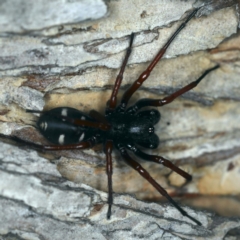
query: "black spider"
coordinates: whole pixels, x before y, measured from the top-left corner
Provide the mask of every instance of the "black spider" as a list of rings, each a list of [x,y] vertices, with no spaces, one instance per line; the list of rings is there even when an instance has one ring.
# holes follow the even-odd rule
[[[111,207],[113,203],[112,178],[112,159],[111,155],[113,146],[119,151],[125,162],[137,171],[141,175],[165,197],[184,215],[199,225],[202,225],[199,221],[192,217],[177,204],[168,194],[149,174],[142,166],[130,157],[128,151],[133,152],[136,156],[145,160],[162,164],[174,171],[189,181],[193,178],[190,175],[173,164],[168,160],[160,156],[150,155],[145,153],[139,149],[139,146],[144,148],[153,149],[157,148],[159,144],[159,138],[154,132],[154,125],[160,121],[160,114],[158,110],[153,109],[141,111],[143,107],[155,106],[154,107],[162,106],[171,102],[179,96],[194,88],[208,73],[220,66],[216,66],[206,71],[200,78],[184,87],[172,94],[162,99],[142,99],[138,101],[133,105],[127,108],[128,102],[132,95],[148,77],[171,43],[181,30],[185,27],[187,22],[195,15],[198,9],[195,9],[186,19],[175,32],[156,56],[148,67],[124,94],[119,105],[117,107],[117,94],[120,87],[123,76],[124,70],[131,52],[134,36],[133,32],[130,37],[130,43],[124,60],[119,73],[116,79],[112,93],[106,107],[105,116],[102,115],[95,110],[91,110],[88,115],[78,110],[67,107],[61,107],[46,111],[27,110],[27,112],[40,113],[37,126],[42,135],[55,145],[41,145],[23,140],[14,136],[9,136],[1,135],[1,137],[9,138],[17,142],[39,150],[56,150],[85,149],[90,148],[97,144],[103,143],[106,159],[106,169],[108,180],[108,208],[107,217],[110,218],[111,214]]]

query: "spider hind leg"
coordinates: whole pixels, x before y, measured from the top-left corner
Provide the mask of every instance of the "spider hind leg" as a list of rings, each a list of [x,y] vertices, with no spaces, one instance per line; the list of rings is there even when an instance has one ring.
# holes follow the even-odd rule
[[[183,208],[179,206],[177,202],[174,201],[164,188],[154,180],[148,172],[136,161],[127,153],[126,149],[122,146],[118,145],[118,149],[120,152],[126,163],[135,170],[152,185],[155,189],[171,203],[181,214],[189,219],[195,223],[200,226],[203,225],[198,220],[188,214]]]

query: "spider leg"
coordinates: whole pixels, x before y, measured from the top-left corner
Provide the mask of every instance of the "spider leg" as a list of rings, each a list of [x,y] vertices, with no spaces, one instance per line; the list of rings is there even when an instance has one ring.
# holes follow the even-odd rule
[[[118,108],[119,111],[124,111],[124,110],[126,107],[129,100],[133,94],[143,83],[149,76],[151,72],[156,65],[162,57],[163,56],[167,49],[175,38],[186,25],[188,21],[193,18],[199,9],[195,9],[187,18],[178,28],[173,34],[167,42],[159,52],[147,68],[131,86],[124,94],[122,98],[121,103]]]
[[[86,120],[78,119],[74,119],[63,116],[61,116],[61,119],[64,119],[68,122],[73,124],[77,126],[87,126],[93,128],[102,129],[100,130],[106,131],[110,129],[111,127],[108,123],[96,122],[94,122]]]
[[[151,106],[156,106],[154,107],[162,106],[168,104],[174,100],[181,95],[187,92],[196,87],[207,74],[216,69],[219,68],[219,65],[217,65],[205,71],[198,79],[194,81],[182,88],[170,95],[162,99],[149,99],[145,98],[138,101],[133,105],[127,109],[127,112],[133,114],[137,112],[139,110],[144,107]]]
[[[89,116],[95,120],[102,123],[109,125],[109,124],[105,117],[101,114],[95,110],[90,110],[89,112]]]
[[[26,109],[26,112],[31,113],[39,113],[40,114],[46,112],[44,111],[36,110]]]
[[[112,172],[113,174],[112,167],[112,157],[111,155],[113,147],[113,144],[111,140],[108,140],[105,145],[106,163],[106,172],[108,179],[108,206],[107,219],[110,219],[111,215],[111,207],[113,203],[113,195],[112,197],[113,192],[112,185]]]
[[[145,160],[154,162],[160,164],[161,164],[168,168],[177,173],[183,177],[188,181],[191,181],[193,177],[186,172],[179,168],[170,161],[160,156],[152,155],[147,154],[143,152],[134,145],[127,145],[128,149],[132,151],[135,155]]]
[[[175,202],[165,190],[165,189],[162,188],[150,175],[140,164],[131,158],[124,147],[117,146],[122,156],[128,165],[130,166],[137,171],[143,177],[162,195],[166,198],[167,198],[170,203],[184,216],[190,219],[198,225],[200,226],[202,225],[199,221],[192,217]]]
[[[115,109],[117,101],[117,94],[121,84],[123,78],[123,74],[128,60],[132,50],[132,46],[134,37],[134,33],[132,33],[130,37],[130,41],[129,46],[126,53],[125,58],[122,64],[121,68],[117,77],[115,83],[111,96],[108,102],[107,101],[106,115],[107,115]]]
[[[75,150],[73,149],[81,150],[91,148],[95,145],[99,143],[100,143],[100,138],[99,140],[97,136],[95,136],[85,141],[81,142],[77,144],[61,145],[42,145],[32,142],[27,141],[22,139],[15,136],[10,136],[2,134],[0,134],[0,138],[5,139],[11,140],[21,145],[26,146],[39,151],[48,151],[67,150]]]

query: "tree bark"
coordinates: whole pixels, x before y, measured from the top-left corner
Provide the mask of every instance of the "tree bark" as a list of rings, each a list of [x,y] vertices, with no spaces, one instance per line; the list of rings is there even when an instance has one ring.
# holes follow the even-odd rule
[[[192,175],[194,180],[186,185],[184,179],[161,166],[139,160],[157,182],[173,196],[184,196],[184,203],[192,205],[195,209],[181,205],[190,215],[198,219],[204,225],[200,228],[183,216],[168,203],[156,203],[162,199],[158,192],[152,187],[133,170],[126,166],[117,152],[113,154],[113,176],[114,202],[111,220],[106,220],[107,204],[107,177],[105,173],[105,155],[100,146],[86,151],[66,151],[39,153],[26,147],[18,147],[12,142],[2,140],[0,147],[0,236],[4,239],[16,238],[23,239],[207,239],[237,239],[240,229],[239,173],[240,169],[240,111],[239,107],[240,85],[239,77],[240,67],[239,5],[238,1],[204,1],[204,3],[192,1],[157,1],[131,0],[108,1],[107,5],[102,1],[53,1],[49,2],[39,1],[32,6],[25,1],[15,0],[1,3],[0,36],[1,40],[0,67],[0,132],[6,135],[15,135],[27,140],[43,144],[47,143],[34,127],[37,118],[34,114],[26,113],[25,109],[41,110],[62,106],[74,107],[87,113],[92,109],[103,112],[126,51],[131,33],[135,33],[132,53],[127,66],[119,95],[140,75],[169,37],[194,8],[201,6],[196,17],[191,20],[178,36],[142,87],[134,95],[131,103],[141,98],[161,98],[197,79],[206,70],[218,64],[220,68],[212,72],[193,90],[180,97],[170,104],[158,109],[161,113],[161,122],[154,128],[160,139],[160,148],[147,152],[165,157]],[[197,208],[210,208],[215,214]]]

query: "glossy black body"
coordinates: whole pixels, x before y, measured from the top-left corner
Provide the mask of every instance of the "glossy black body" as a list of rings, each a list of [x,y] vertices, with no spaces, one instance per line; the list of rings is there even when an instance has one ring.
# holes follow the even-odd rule
[[[58,107],[48,111],[42,112],[37,122],[37,126],[42,135],[52,143],[61,145],[66,144],[76,144],[89,138],[96,134],[96,133],[99,130],[85,126],[76,125],[70,122],[69,119],[74,120],[83,119],[81,120],[95,121],[93,119],[83,112],[73,108],[67,107]],[[59,138],[64,135],[64,138],[62,142],[59,142]]]
[[[111,124],[112,128],[106,134],[106,139],[112,139],[115,146],[119,144],[126,146],[129,143],[135,143],[143,147],[152,149],[157,148],[159,144],[159,140],[158,136],[154,132],[154,126],[160,119],[160,114],[157,110],[153,109],[151,110],[143,111],[136,114],[131,114],[127,112],[124,113],[115,111],[109,116],[107,116],[107,121]]]
[[[111,125],[110,129],[106,131],[86,126],[82,126],[76,125],[69,121],[80,119],[90,121],[95,121],[95,120],[83,112],[73,108],[67,107],[58,107],[42,113],[37,122],[38,129],[44,137],[54,144],[76,144],[82,141],[84,141],[92,137],[97,136],[99,140],[98,143],[103,143],[108,139],[112,139],[116,148],[119,144],[127,147],[128,144],[137,144],[145,148],[153,149],[158,147],[159,143],[159,138],[154,132],[154,125],[160,121],[160,114],[158,110],[153,109],[135,113],[114,111],[106,117],[107,122]]]

